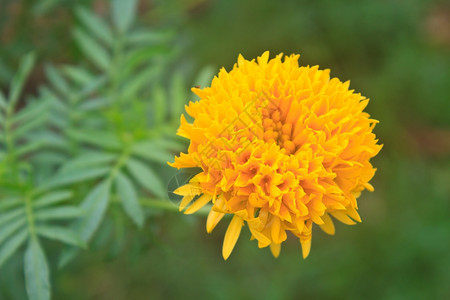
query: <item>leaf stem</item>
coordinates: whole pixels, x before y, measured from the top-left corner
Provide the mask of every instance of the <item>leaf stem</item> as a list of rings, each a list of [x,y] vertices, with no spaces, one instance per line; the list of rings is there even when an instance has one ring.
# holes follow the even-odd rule
[[[117,95],[119,95],[119,101],[121,96],[119,90],[118,92],[119,87],[121,71],[120,66],[122,61],[123,43],[123,37],[120,33],[120,35],[116,37],[112,50],[113,54],[111,60],[112,60],[111,65],[109,69],[110,87],[109,92],[110,90],[109,96],[116,108],[120,109],[120,106],[117,106]]]
[[[16,155],[14,141],[12,133],[12,116],[14,112],[13,108],[9,105],[6,111],[5,119],[4,132],[5,136],[4,136],[7,153],[8,160],[9,164],[11,167],[13,176],[12,177],[16,180],[18,177],[18,171],[16,161]]]
[[[27,193],[25,197],[25,203],[26,211],[28,226],[31,237],[36,238],[35,221],[33,211],[31,195],[30,193]]]
[[[109,175],[108,179],[111,181],[112,181],[120,170],[126,163],[131,153],[131,148],[130,146],[126,146],[126,147],[117,161],[117,162],[110,172]]]
[[[167,200],[161,199],[150,198],[144,197],[139,198],[139,200],[141,206],[149,208],[153,208],[159,210],[175,213],[180,213],[178,205],[174,203]],[[207,216],[212,208],[209,206],[204,206],[204,207],[197,211],[196,214],[198,216]],[[115,203],[120,203],[121,201],[119,197],[115,196],[113,196],[112,198],[111,196],[111,201]]]

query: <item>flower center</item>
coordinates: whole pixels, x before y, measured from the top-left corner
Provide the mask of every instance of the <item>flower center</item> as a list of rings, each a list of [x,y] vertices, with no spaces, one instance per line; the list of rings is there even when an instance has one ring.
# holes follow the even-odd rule
[[[263,138],[265,142],[270,143],[277,143],[280,147],[285,149],[287,155],[295,153],[297,149],[296,145],[292,142],[292,123],[284,123],[281,119],[281,115],[279,109],[275,108],[265,108],[262,110],[264,133]]]

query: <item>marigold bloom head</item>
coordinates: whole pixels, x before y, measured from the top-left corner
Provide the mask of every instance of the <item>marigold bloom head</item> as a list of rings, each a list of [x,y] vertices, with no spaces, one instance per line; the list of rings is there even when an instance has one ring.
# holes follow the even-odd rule
[[[209,87],[202,89],[192,89],[201,99],[196,102],[190,102],[185,111],[194,119],[190,124],[182,114],[178,134],[190,140],[189,152],[180,154],[170,166],[184,168],[200,167],[202,171],[174,192],[183,196],[180,207],[187,214],[191,214],[212,201],[212,206],[207,219],[206,229],[210,233],[225,214],[233,215],[224,238],[223,255],[226,260],[231,254],[243,226],[247,225],[259,247],[269,247],[276,258],[279,254],[281,245],[287,238],[288,231],[300,240],[304,258],[309,254],[313,224],[319,225],[326,233],[333,234],[335,230],[332,217],[346,224],[354,224],[361,221],[357,211],[357,199],[363,189],[374,190],[369,183],[375,172],[369,160],[382,149],[372,131],[377,122],[363,111],[369,100],[349,88],[349,83],[329,76],[330,70],[319,70],[318,66],[298,67],[299,54],[283,57],[281,53],[271,60],[266,52],[256,60],[248,61],[239,55],[238,62],[230,72],[222,68]]]

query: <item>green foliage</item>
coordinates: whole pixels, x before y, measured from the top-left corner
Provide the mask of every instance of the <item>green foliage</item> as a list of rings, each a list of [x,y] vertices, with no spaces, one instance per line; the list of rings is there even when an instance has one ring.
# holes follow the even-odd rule
[[[50,299],[50,293],[49,272],[48,267],[45,256],[39,242],[36,238],[31,238],[25,254],[24,260],[24,264],[26,283],[27,292],[31,300],[32,299]]]
[[[40,101],[34,101],[18,112],[16,108],[20,94],[34,61],[34,56],[30,54],[24,58],[15,77],[12,82],[8,99],[2,101],[2,118],[0,124],[2,131],[0,146],[3,154],[0,161],[0,220],[0,267],[28,242],[28,247],[24,255],[24,265],[26,285],[30,299],[48,299],[50,295],[48,266],[42,249],[38,240],[42,237],[58,240],[68,244],[83,245],[76,232],[63,227],[62,221],[69,221],[85,214],[78,206],[63,203],[73,197],[69,190],[51,190],[41,189],[34,178],[33,153],[43,148],[46,142],[34,140],[33,135],[46,127],[48,104],[47,98]]]
[[[142,203],[148,206],[150,202],[140,200],[151,197],[165,201],[167,193],[161,171],[168,169],[167,162],[186,146],[175,137],[179,115],[188,99],[187,88],[182,71],[175,68],[177,55],[172,38],[173,34],[166,30],[153,30],[136,26],[136,1],[111,1],[111,20],[105,20],[83,7],[76,7],[75,14],[78,24],[73,31],[73,39],[86,60],[77,65],[56,66],[49,64],[44,68],[48,86],[40,86],[37,97],[30,97],[22,109],[19,105],[22,91],[36,57],[31,54],[25,57],[11,83],[8,98],[0,94],[0,266],[19,253],[24,256],[23,263],[27,295],[31,299],[50,299],[50,268],[47,262],[47,239],[67,245],[60,254],[59,265],[63,266],[72,260],[81,248],[88,247],[98,234],[99,238],[95,243],[105,244],[104,233],[99,231],[105,218],[122,227],[122,232],[143,227],[148,214]],[[122,216],[126,216],[136,227],[126,225]]]
[[[129,1],[1,0],[0,6],[0,229],[0,299],[16,300],[45,297],[49,289],[54,299],[223,299],[227,298],[264,299],[448,299],[450,294],[449,186],[450,172],[448,140],[450,92],[449,36],[445,33],[449,17],[447,1],[328,1],[287,0],[281,5],[274,0],[222,1],[189,0],[139,1],[139,15],[121,6]],[[212,234],[205,238],[204,219],[160,213],[157,208],[178,211],[177,207],[160,199],[136,179],[125,160],[109,183],[109,199],[98,226],[87,243],[79,231],[90,219],[82,206],[95,188],[107,179],[122,155],[124,142],[129,143],[129,157],[156,173],[159,180],[166,183],[171,175],[165,163],[187,145],[173,137],[177,121],[171,117],[182,110],[185,99],[174,101],[172,97],[194,85],[205,86],[217,70],[203,69],[195,82],[184,82],[186,66],[212,64],[231,69],[239,52],[249,59],[265,52],[301,53],[300,63],[331,69],[331,74],[344,80],[351,79],[351,87],[371,99],[367,112],[380,121],[375,130],[385,147],[373,163],[379,169],[374,179],[375,193],[363,193],[359,205],[363,222],[356,227],[341,226],[334,238],[316,231],[311,256],[302,261],[297,241],[287,242],[278,259],[273,259],[269,251],[259,250],[253,241],[237,244],[235,256],[223,263],[219,254],[227,222],[220,223]],[[19,62],[31,50],[37,54],[37,63],[10,113],[11,80],[18,71]],[[36,240],[31,239],[26,199],[31,203]],[[101,197],[87,204],[103,210]],[[190,46],[179,61],[180,44]],[[60,272],[56,266],[76,257]],[[174,30],[173,23],[178,24],[182,34]],[[47,277],[53,286],[46,290]],[[15,91],[20,91],[16,76]]]

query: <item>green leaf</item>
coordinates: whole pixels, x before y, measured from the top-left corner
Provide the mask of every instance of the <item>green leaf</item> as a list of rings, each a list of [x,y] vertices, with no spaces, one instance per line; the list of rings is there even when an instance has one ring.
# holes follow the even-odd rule
[[[7,106],[7,103],[5,98],[2,92],[0,90],[0,113],[3,110],[5,110]]]
[[[162,197],[166,197],[166,191],[163,184],[161,180],[154,171],[149,168],[141,161],[130,158],[127,163],[127,167],[130,172],[140,185],[147,189],[151,192],[157,196]]]
[[[54,88],[60,93],[64,96],[69,95],[70,91],[69,87],[66,81],[57,69],[52,65],[46,65],[44,69],[47,77]]]
[[[184,110],[184,106],[188,101],[188,96],[186,86],[182,74],[178,72],[174,76],[172,80],[170,89],[171,93],[172,104],[171,109],[171,118],[174,120],[178,120],[181,114]]]
[[[25,215],[25,209],[22,207],[16,209],[4,212],[1,214],[0,215],[0,228],[3,224],[7,223],[12,220],[18,218],[22,215]]]
[[[47,152],[39,152],[34,155],[33,160],[37,163],[35,164],[49,166],[60,165],[65,161],[66,161],[67,157],[63,154],[62,153],[49,150],[45,151]],[[48,178],[45,178],[46,183]]]
[[[33,135],[27,137],[30,142],[31,143],[42,142],[42,144],[52,148],[52,149],[47,150],[47,152],[53,150],[59,150],[62,152],[68,151],[70,146],[69,142],[65,137],[60,134],[56,132],[50,131],[44,128],[43,130],[37,132],[33,132]]]
[[[24,229],[17,234],[16,234],[5,242],[4,244],[0,244],[0,267],[2,266],[4,262],[8,260],[15,252],[26,240],[28,236],[28,229]]]
[[[152,30],[144,29],[146,30],[138,29],[127,34],[126,39],[129,45],[138,44],[147,44],[145,45],[152,44],[160,44],[168,41],[175,36],[175,30]]]
[[[57,191],[52,191],[52,192],[40,197],[33,202],[33,206],[34,208],[38,208],[42,207],[49,206],[65,201],[73,196],[72,192],[68,190],[61,190]]]
[[[0,202],[0,212],[8,209],[11,207],[13,207],[23,203],[23,200],[19,197],[11,197],[7,198],[2,198]]]
[[[110,149],[121,149],[122,146],[119,139],[111,132],[107,131],[82,130],[81,130],[68,130],[67,133],[69,136],[82,142],[92,145],[99,146]]]
[[[40,225],[36,227],[37,233],[43,237],[59,241],[67,244],[76,246],[84,248],[86,247],[86,243],[81,240],[80,238],[73,230],[64,228],[65,227],[53,226]]]
[[[26,219],[23,215],[22,217],[16,219],[8,223],[1,227],[0,228],[0,245],[12,234],[26,224]]]
[[[148,160],[157,162],[166,165],[168,161],[173,160],[174,155],[170,153],[159,147],[153,142],[150,140],[148,141],[143,141],[135,144],[132,148],[132,153],[143,158]]]
[[[40,0],[42,1],[35,2],[31,9],[33,13],[33,17],[44,17],[44,15],[48,15],[48,13],[51,13],[59,4],[60,6],[60,0]]]
[[[144,222],[144,216],[143,211],[138,201],[137,194],[135,189],[132,183],[126,176],[119,172],[116,176],[116,186],[117,192],[121,200],[122,205],[125,211],[130,218],[135,222],[138,227],[142,227]]]
[[[137,2],[136,0],[130,0],[126,1],[120,0],[113,0],[111,4],[113,21],[115,26],[119,33],[125,33],[129,29],[133,22],[135,17]]]
[[[86,84],[80,91],[78,95],[78,96],[82,98],[86,98],[88,96],[92,93],[96,93],[100,89],[101,89],[103,85],[104,85],[108,82],[107,78],[108,79],[106,74],[102,75],[97,75],[97,78],[93,79],[90,83]]]
[[[99,226],[105,212],[107,206],[109,195],[109,181],[105,181],[92,190],[90,194],[86,197],[82,204],[83,206],[88,208],[89,215],[75,223],[74,227],[79,233],[83,241],[87,242]],[[74,247],[71,247],[64,250],[61,255],[58,265],[61,267],[67,264],[70,260],[74,258],[78,251],[78,249]]]
[[[26,134],[42,125],[47,119],[47,114],[45,113],[46,114],[42,114],[34,119],[17,127],[13,133],[13,135],[15,139],[22,137]]]
[[[97,167],[99,168],[94,168],[81,170],[77,170],[72,172],[62,173],[49,180],[43,185],[39,187],[39,191],[47,190],[48,189],[75,183],[78,182],[90,180],[101,177],[105,175],[110,171],[110,167]]]
[[[84,86],[85,85],[90,83],[95,79],[94,75],[90,74],[88,71],[81,67],[67,65],[67,66],[62,67],[62,69],[65,75],[73,81],[80,85]]]
[[[196,86],[200,86],[200,88],[202,88],[210,86],[215,74],[217,74],[217,69],[210,65],[201,69],[200,73],[199,73],[194,81],[194,85]]]
[[[80,233],[81,239],[86,242],[90,239],[97,229],[101,222],[105,213],[106,209],[108,205],[110,193],[110,188],[111,184],[109,180],[105,180],[97,185],[86,197],[82,202],[81,207],[86,213],[81,219],[77,221],[75,225],[76,231]]]
[[[121,71],[122,78],[127,78],[135,74],[137,68],[142,67],[146,65],[145,69],[153,68],[156,67],[148,62],[154,63],[157,59],[167,55],[171,50],[169,47],[161,45],[156,45],[154,46],[140,47],[134,50],[129,51],[125,57],[123,64],[123,69]]]
[[[16,151],[16,153],[17,157],[21,157],[27,155],[31,152],[35,151],[41,148],[45,145],[46,145],[46,141],[44,140],[39,140],[35,141],[29,142],[19,146]]]
[[[123,89],[123,98],[134,96],[138,92],[145,86],[148,87],[151,82],[161,74],[161,68],[154,66],[156,67],[151,67],[143,69],[143,70],[134,76],[125,83]]]
[[[62,131],[66,128],[70,127],[72,121],[68,119],[69,115],[69,114],[64,113],[56,112],[51,114],[50,113],[48,120],[48,125],[59,129]],[[74,146],[69,144],[71,142],[69,140],[67,146]],[[65,135],[64,138],[66,138]],[[69,150],[71,149],[66,149]]]
[[[57,110],[59,115],[60,112],[64,114],[66,114],[69,112],[69,108],[66,103],[61,100],[53,91],[46,87],[40,87],[39,91],[42,97],[47,99],[50,107]],[[65,97],[64,94],[63,97]]]
[[[176,151],[174,152],[178,152],[184,149],[186,149],[187,145],[185,142],[174,140],[167,137],[162,137],[164,138],[152,139],[152,143],[156,146],[162,149]]]
[[[34,101],[26,106],[25,108],[20,110],[12,119],[13,124],[14,123],[22,123],[36,118],[41,115],[45,113],[48,108],[47,101],[43,100],[45,101]]]
[[[63,207],[49,208],[43,209],[36,211],[34,215],[36,220],[50,220],[65,219],[76,218],[84,215],[87,213],[82,209],[81,208],[74,206],[61,206]]]
[[[166,118],[167,114],[167,96],[163,88],[159,85],[158,85],[154,88],[153,93],[153,105],[154,105],[152,110],[154,114],[155,124],[159,125],[163,124]]]
[[[57,149],[66,150],[68,145],[67,139],[60,134],[55,132],[44,129],[44,130],[38,132],[34,132],[32,136],[28,137],[30,141],[35,142],[41,141],[48,146],[52,147]]]
[[[28,296],[30,300],[45,300],[50,299],[50,293],[49,270],[45,256],[37,238],[34,237],[30,239],[28,247],[25,253],[24,260],[24,267],[26,288]]]
[[[83,102],[78,108],[81,110],[88,111],[97,110],[101,109],[110,105],[111,103],[110,99],[105,97],[101,97],[99,98],[89,99]]]
[[[63,249],[63,250],[60,257],[59,256],[58,264],[58,268],[62,268],[65,266],[75,257],[79,250],[79,248],[74,246],[70,246],[70,247]]]
[[[107,51],[100,45],[90,36],[85,32],[77,27],[74,32],[74,36],[76,41],[78,45],[86,56],[86,57],[90,58],[93,63],[102,70],[108,70],[111,60],[111,58]]]
[[[35,54],[31,53],[25,56],[21,61],[18,72],[16,74],[13,78],[10,91],[9,98],[9,105],[12,109],[15,105],[23,88],[24,83],[30,72],[34,64],[35,60]]]
[[[117,158],[117,154],[105,152],[93,151],[89,151],[69,161],[62,166],[60,170],[61,173],[74,172],[77,170],[86,169],[92,169],[92,167],[99,167],[99,165],[104,165],[113,162]]]
[[[93,33],[96,37],[104,42],[109,45],[113,45],[114,39],[111,31],[107,24],[100,18],[96,15],[92,13],[88,10],[82,7],[78,7],[74,10],[76,14],[83,24],[87,27],[88,31]]]

